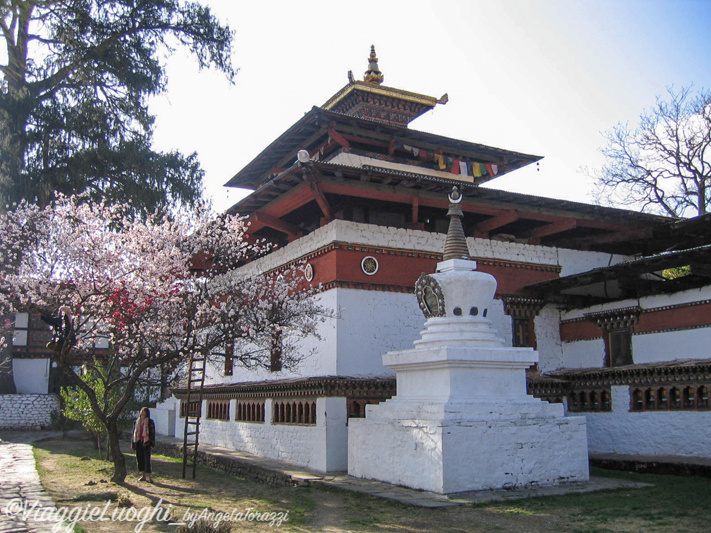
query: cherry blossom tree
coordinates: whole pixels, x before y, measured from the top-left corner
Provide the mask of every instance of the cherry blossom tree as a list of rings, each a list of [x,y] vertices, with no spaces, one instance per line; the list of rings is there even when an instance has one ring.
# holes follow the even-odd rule
[[[249,242],[244,219],[228,215],[216,215],[207,211],[141,220],[129,216],[130,206],[95,204],[75,198],[60,198],[54,205],[43,208],[25,203],[0,216],[0,317],[19,310],[51,314],[65,304],[72,312],[72,331],[57,343],[54,360],[72,385],[86,393],[95,415],[107,429],[109,453],[114,462],[113,482],[123,482],[126,475],[125,459],[119,448],[118,419],[136,390],[145,385],[159,385],[167,370],[175,375],[192,352],[210,357],[232,343],[236,361],[244,365],[270,367],[276,343],[284,369],[294,367],[305,354],[299,352],[299,339],[316,334],[316,325],[328,315],[313,297],[315,289],[307,285],[297,263],[276,273],[246,274],[250,269],[238,268],[251,258],[265,252],[265,247]],[[101,377],[105,396],[122,393],[110,403],[81,379],[82,365]],[[109,341],[105,355],[96,355],[95,345]]]

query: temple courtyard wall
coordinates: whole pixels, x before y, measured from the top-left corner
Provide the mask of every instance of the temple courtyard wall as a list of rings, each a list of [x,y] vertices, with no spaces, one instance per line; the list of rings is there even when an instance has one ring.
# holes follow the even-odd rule
[[[208,419],[208,402],[203,401],[203,415],[200,422],[200,442],[225,448],[243,451],[262,457],[278,460],[324,472],[347,470],[347,415],[346,398],[314,398],[315,409],[313,421],[276,423],[273,410],[280,400],[264,399],[264,413],[261,421],[249,422],[236,420],[237,400],[229,401],[229,414],[226,419]],[[156,423],[156,433],[183,439],[184,419],[180,415],[179,401],[171,399],[151,411]]]
[[[380,270],[368,279],[373,285],[326,288],[318,295],[323,305],[338,312],[338,317],[320,325],[321,340],[310,340],[304,347],[305,353],[315,349],[294,371],[244,370],[235,368],[234,375],[226,375],[219,366],[210,367],[206,383],[210,386],[279,380],[306,379],[319,376],[395,377],[382,362],[383,353],[410,348],[425,323],[412,293],[373,289],[398,267],[394,260],[411,253],[436,253],[443,249],[446,235],[336,220],[244,267],[246,272],[264,272],[295,261],[314,262],[319,276],[318,251],[342,243],[343,256],[348,251],[359,266],[360,256],[371,255],[379,260]],[[633,362],[643,364],[667,363],[683,359],[710,360],[711,327],[701,325],[687,326],[670,324],[672,314],[692,323],[708,315],[711,287],[683,292],[610,303],[589,308],[563,311],[549,304],[541,309],[534,321],[540,373],[569,369],[614,370],[605,367],[605,341],[599,330],[590,336],[585,332],[595,327],[584,315],[629,307],[640,307],[640,324],[632,331]],[[711,457],[708,409],[696,406],[685,409],[682,400],[679,409],[661,412],[639,409],[640,396],[649,387],[639,387],[639,381],[622,382],[622,376],[611,382],[594,375],[589,385],[581,384],[581,394],[613,393],[607,411],[598,406],[572,405],[566,396],[551,401],[563,401],[568,414],[587,418],[588,450],[597,453],[663,454]],[[274,423],[273,416],[280,398],[266,398],[264,422],[249,422],[235,420],[236,399],[230,400],[230,420],[212,420],[202,416],[200,442],[223,446],[322,470],[343,470],[347,460],[347,399],[317,398],[316,425]],[[628,259],[622,256],[484,239],[466,238],[472,257],[510,267],[514,277],[538,266],[557,269],[558,275],[564,276],[613,264]],[[506,314],[501,298],[493,300],[489,314],[494,328],[509,346],[512,341],[512,317]],[[175,408],[166,418],[164,433],[182,438],[182,420]],[[679,376],[664,384],[668,392],[688,378]],[[649,319],[655,319],[644,332],[639,329]],[[703,394],[704,389],[694,384],[693,394]],[[343,261],[336,268],[356,268]]]
[[[0,396],[0,429],[30,429],[35,430],[49,428],[60,411],[60,398],[54,394],[9,394]]]

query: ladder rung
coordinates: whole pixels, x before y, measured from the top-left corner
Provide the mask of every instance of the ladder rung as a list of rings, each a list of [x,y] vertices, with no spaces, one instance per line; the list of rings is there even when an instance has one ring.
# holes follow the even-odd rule
[[[183,477],[185,479],[188,467],[192,467],[193,478],[195,478],[199,441],[200,415],[199,410],[196,414],[192,414],[188,411],[193,411],[192,404],[201,405],[204,385],[207,359],[204,355],[198,354],[191,354],[187,379],[187,395],[186,402],[190,408],[186,410],[183,444],[183,455],[182,459],[183,465]],[[193,399],[193,394],[198,397],[197,401]]]

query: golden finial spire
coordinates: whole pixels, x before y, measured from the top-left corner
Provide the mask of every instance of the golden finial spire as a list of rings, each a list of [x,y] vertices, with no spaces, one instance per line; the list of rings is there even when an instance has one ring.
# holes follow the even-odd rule
[[[370,52],[368,69],[365,73],[364,77],[364,81],[370,83],[381,84],[384,79],[383,73],[379,70],[377,61],[378,61],[375,50],[374,45],[371,45],[371,52]]]
[[[458,204],[462,201],[462,195],[458,188],[454,185],[452,192],[449,196],[450,203],[449,210],[447,214],[450,218],[449,228],[445,243],[445,248],[443,256],[444,261],[452,259],[463,259],[467,260],[471,259],[470,257],[465,235],[462,224],[463,213]]]

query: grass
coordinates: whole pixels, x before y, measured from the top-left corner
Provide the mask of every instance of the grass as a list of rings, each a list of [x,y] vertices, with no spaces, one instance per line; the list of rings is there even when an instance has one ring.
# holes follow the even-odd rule
[[[232,521],[233,531],[296,531],[426,533],[433,532],[559,532],[582,533],[625,532],[707,532],[711,516],[711,479],[616,472],[594,469],[593,474],[651,483],[654,487],[522,500],[513,502],[477,504],[441,509],[421,509],[346,491],[317,486],[293,488],[267,486],[204,468],[199,468],[196,480],[181,480],[181,461],[158,455],[153,458],[155,484],[137,483],[134,458],[128,454],[129,476],[122,487],[109,482],[113,466],[100,460],[90,441],[73,439],[54,439],[35,443],[35,453],[41,480],[59,508],[100,507],[107,505],[110,513],[122,511],[144,517],[158,507],[169,510],[174,521],[203,514],[229,513],[252,513],[251,518],[288,517],[279,525],[245,519]],[[79,521],[76,531],[88,533],[134,531],[139,521]],[[176,532],[177,526],[155,519],[144,523],[143,532]],[[119,508],[118,499],[130,502],[132,507]]]

